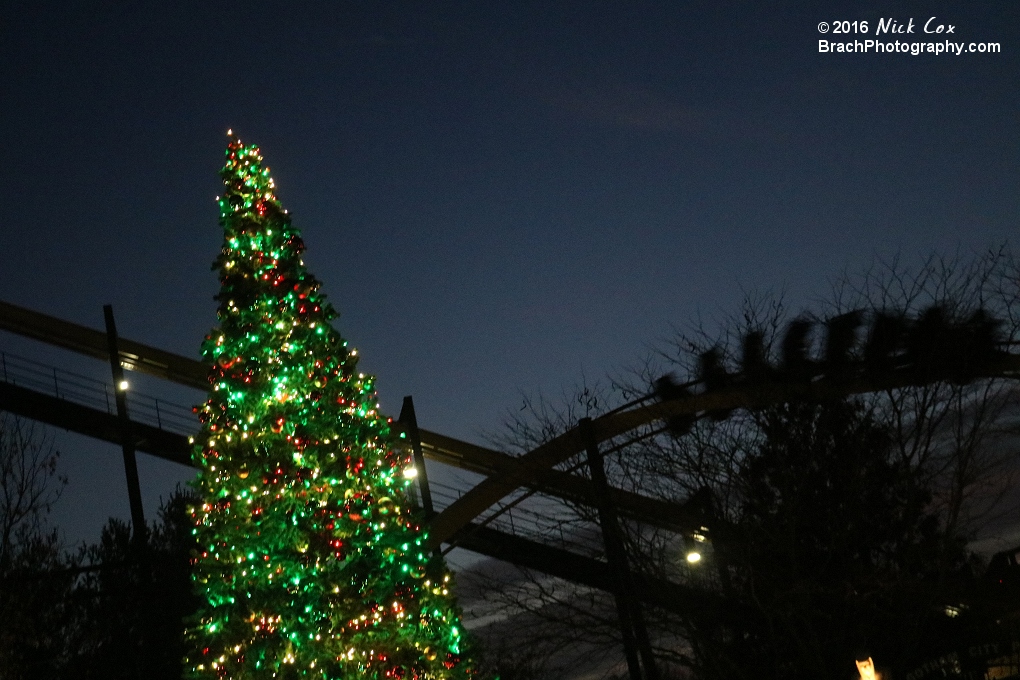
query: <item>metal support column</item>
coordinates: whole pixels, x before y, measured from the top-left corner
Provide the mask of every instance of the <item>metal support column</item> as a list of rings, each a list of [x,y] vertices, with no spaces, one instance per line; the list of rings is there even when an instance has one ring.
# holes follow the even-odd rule
[[[110,361],[114,384],[117,413],[120,429],[123,457],[127,482],[133,529],[132,537],[138,544],[144,544],[147,530],[144,518],[139,479],[135,453],[134,435],[127,408],[124,372],[121,365],[118,344],[118,337],[111,305],[104,305],[104,311]]]
[[[630,676],[632,680],[658,680],[658,673],[640,606],[635,596],[624,544],[615,508],[610,497],[603,457],[598,447],[590,419],[582,418],[577,424],[585,446],[601,526],[608,564],[616,584],[614,593]]]
[[[398,420],[404,427],[408,438],[411,444],[423,508],[429,517],[435,514],[431,492],[429,486],[425,463],[412,396],[404,396],[401,410]]]

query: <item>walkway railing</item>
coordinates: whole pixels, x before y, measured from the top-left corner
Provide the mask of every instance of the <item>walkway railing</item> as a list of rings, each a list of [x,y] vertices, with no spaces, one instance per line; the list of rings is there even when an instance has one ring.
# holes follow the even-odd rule
[[[0,350],[0,382],[18,386],[112,414],[116,414],[116,400],[115,389],[112,384],[51,366]],[[185,435],[193,435],[198,429],[198,419],[190,407],[128,389],[127,396],[128,411],[132,420],[146,424],[168,432]]]
[[[498,505],[492,515],[481,519],[482,524],[505,533],[591,557],[601,557],[602,545],[597,525],[588,522],[567,511],[561,502],[543,498],[546,504],[538,510],[513,502]],[[463,490],[430,478],[430,486],[437,509],[441,510],[463,494]]]

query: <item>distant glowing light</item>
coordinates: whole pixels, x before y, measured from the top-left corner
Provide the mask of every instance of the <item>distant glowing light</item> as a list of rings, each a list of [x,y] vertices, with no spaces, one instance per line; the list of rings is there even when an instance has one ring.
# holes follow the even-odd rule
[[[118,389],[121,391],[127,391],[129,387],[129,384],[127,380],[121,380],[118,384]]]
[[[403,472],[403,476],[407,479],[412,479],[418,477],[418,472],[416,467],[412,466],[404,469]]]
[[[865,660],[859,660],[855,662],[860,675],[860,680],[881,680],[881,674],[876,673],[874,663],[871,657],[869,657]]]
[[[701,562],[702,556],[699,552],[695,551],[691,551],[686,554],[686,559],[688,563],[695,564]]]

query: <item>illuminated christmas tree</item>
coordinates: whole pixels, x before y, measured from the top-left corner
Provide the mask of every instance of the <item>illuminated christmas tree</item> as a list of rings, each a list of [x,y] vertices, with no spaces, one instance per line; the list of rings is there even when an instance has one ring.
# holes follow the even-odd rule
[[[274,194],[274,185],[257,149],[231,136],[222,173],[225,194],[218,199],[226,240],[214,266],[221,274],[218,315],[219,325],[206,340],[202,353],[212,365],[210,397],[199,410],[203,427],[194,457],[201,469],[196,485],[205,503],[192,509],[200,551],[194,562],[194,579],[205,604],[189,626],[188,678],[454,679],[475,677],[469,661],[461,658],[462,634],[445,567],[422,550],[424,534],[409,504],[410,457],[378,410],[372,377],[356,371],[357,354],[329,323],[336,315],[301,260],[303,242]],[[371,281],[372,272],[359,272],[351,280]]]

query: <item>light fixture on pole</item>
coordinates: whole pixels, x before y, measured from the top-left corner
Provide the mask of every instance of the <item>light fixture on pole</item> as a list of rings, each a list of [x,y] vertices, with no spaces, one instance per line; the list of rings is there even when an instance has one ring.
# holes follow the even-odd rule
[[[686,554],[686,559],[689,564],[698,564],[703,558],[701,545],[708,541],[708,528],[703,526],[698,529],[691,532],[687,538],[689,542]]]

